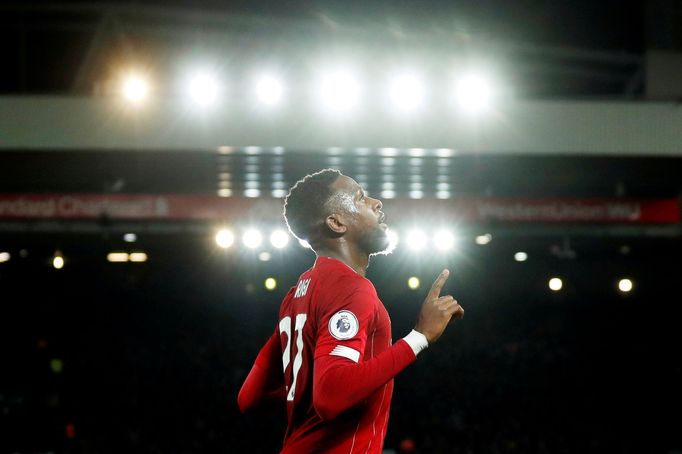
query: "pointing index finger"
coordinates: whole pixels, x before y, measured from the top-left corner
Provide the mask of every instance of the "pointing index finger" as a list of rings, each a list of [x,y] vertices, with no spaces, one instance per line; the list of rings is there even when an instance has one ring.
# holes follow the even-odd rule
[[[449,276],[449,269],[444,269],[436,279],[432,286],[428,295],[428,299],[438,298],[443,287]]]

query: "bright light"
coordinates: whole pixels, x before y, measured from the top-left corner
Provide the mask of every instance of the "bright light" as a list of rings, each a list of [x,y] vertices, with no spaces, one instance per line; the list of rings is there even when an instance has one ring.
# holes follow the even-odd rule
[[[124,241],[127,242],[131,243],[137,241],[137,235],[134,233],[126,233],[123,237]]]
[[[307,249],[312,249],[310,244],[305,240],[299,239],[298,241],[300,246]]]
[[[260,261],[267,262],[271,260],[271,253],[266,251],[261,251],[263,252],[259,253],[258,257]]]
[[[492,235],[487,233],[482,235],[478,235],[475,239],[476,244],[481,245],[485,245],[489,244],[492,240]]]
[[[519,262],[523,262],[527,260],[528,258],[528,254],[524,252],[518,252],[514,254],[514,259]]]
[[[418,289],[420,285],[420,281],[418,277],[413,276],[409,278],[407,282],[409,288],[413,290],[414,290]]]
[[[412,250],[418,251],[422,249],[426,246],[427,238],[424,232],[420,230],[412,230],[407,234],[406,239],[407,246]]]
[[[244,234],[242,240],[244,244],[247,248],[254,249],[259,247],[262,243],[263,238],[261,233],[257,230],[253,229],[248,229]]]
[[[269,76],[263,76],[256,82],[256,95],[260,101],[264,104],[271,106],[278,104],[281,100],[283,91],[282,83],[276,78]]]
[[[0,263],[6,262],[10,260],[11,256],[10,253],[6,252],[0,252]]]
[[[394,231],[390,229],[386,229],[386,234],[388,238],[388,245],[384,252],[384,254],[389,254],[393,252],[397,246],[399,242],[399,238],[397,233]]]
[[[620,291],[625,293],[630,292],[633,288],[633,282],[629,279],[621,279],[618,284],[618,287]]]
[[[220,89],[218,81],[215,76],[208,73],[200,72],[202,73],[196,73],[190,78],[188,88],[188,93],[192,101],[201,107],[207,107],[215,103],[218,98]]]
[[[275,278],[269,277],[267,279],[266,277],[264,284],[265,288],[269,291],[272,291],[276,289],[277,283]]]
[[[135,262],[140,263],[145,262],[149,259],[148,258],[147,254],[143,252],[134,252],[129,254],[129,259],[131,262]]]
[[[217,245],[221,248],[226,249],[232,246],[234,242],[234,236],[233,232],[227,229],[221,229],[216,233],[215,240]]]
[[[289,242],[289,234],[283,230],[280,229],[273,231],[270,237],[270,241],[273,247],[278,248],[276,249],[281,249],[287,246]]]
[[[54,268],[59,270],[63,268],[65,263],[64,258],[60,255],[55,255],[53,258],[52,264]]]
[[[121,263],[129,261],[129,257],[128,253],[122,252],[112,252],[107,255],[107,259],[109,262],[116,263]]]
[[[553,291],[558,291],[562,289],[563,285],[562,279],[554,277],[556,278],[551,278],[549,281],[549,288]]]
[[[140,75],[130,74],[125,76],[122,82],[121,90],[124,97],[129,101],[136,104],[143,102],[148,96],[150,87],[148,81]]]
[[[434,246],[438,249],[442,251],[450,250],[454,247],[456,242],[454,234],[450,231],[446,230],[441,230],[436,232],[434,236]]]
[[[423,103],[425,94],[423,85],[417,76],[413,74],[401,74],[391,79],[389,87],[389,97],[394,107],[400,111],[408,111],[416,109]]]
[[[350,110],[356,106],[359,100],[360,94],[360,85],[356,76],[348,70],[344,69],[340,69],[329,73],[323,76],[319,84],[318,93],[324,106],[330,111],[341,112]]]
[[[492,88],[489,80],[481,75],[475,74],[469,74],[462,77],[457,81],[455,93],[458,106],[464,111],[474,114],[487,110],[490,106],[492,98]]]

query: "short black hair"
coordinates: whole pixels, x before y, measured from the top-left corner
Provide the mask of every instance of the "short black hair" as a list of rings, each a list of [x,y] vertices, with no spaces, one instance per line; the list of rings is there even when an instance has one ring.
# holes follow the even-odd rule
[[[336,169],[324,169],[317,172],[307,175],[295,183],[285,198],[283,214],[287,225],[291,233],[299,239],[310,242],[323,220],[327,210],[327,203],[334,192],[330,186],[343,174]]]

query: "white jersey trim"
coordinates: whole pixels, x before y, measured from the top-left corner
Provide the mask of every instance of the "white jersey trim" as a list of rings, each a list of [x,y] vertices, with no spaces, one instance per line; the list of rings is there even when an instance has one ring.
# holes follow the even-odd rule
[[[358,364],[360,357],[360,352],[352,348],[340,345],[337,345],[330,353],[330,355],[341,356],[351,360]]]

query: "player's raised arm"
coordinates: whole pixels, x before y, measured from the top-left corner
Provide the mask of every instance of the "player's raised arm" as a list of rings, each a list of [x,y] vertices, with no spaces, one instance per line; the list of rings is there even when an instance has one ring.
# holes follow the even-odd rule
[[[443,287],[449,276],[449,270],[444,269],[436,279],[423,303],[415,328],[416,331],[424,335],[428,344],[434,343],[441,336],[445,329],[452,320],[462,318],[464,314],[464,310],[451,295],[440,296]]]
[[[415,329],[409,334],[378,355],[366,361],[361,361],[365,351],[357,353],[354,358],[349,352],[352,348],[341,343],[337,349],[348,354],[328,354],[315,357],[314,370],[313,405],[322,419],[333,419],[340,413],[360,403],[372,393],[393,378],[416,359],[417,355],[430,344],[437,340],[453,317],[462,318],[464,311],[452,296],[440,297],[440,292],[449,274],[448,270],[444,270],[436,280],[422,306]],[[357,305],[357,300],[349,303]]]

